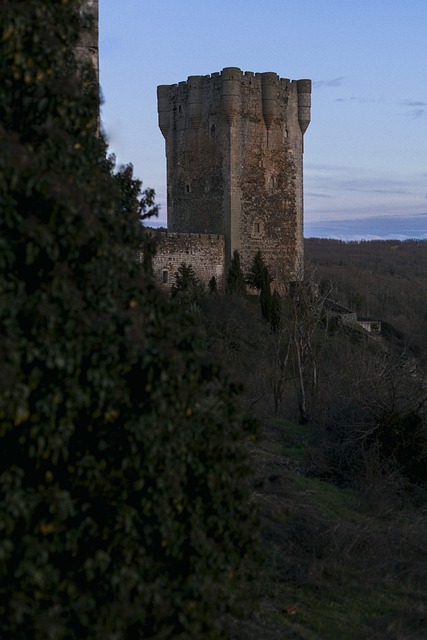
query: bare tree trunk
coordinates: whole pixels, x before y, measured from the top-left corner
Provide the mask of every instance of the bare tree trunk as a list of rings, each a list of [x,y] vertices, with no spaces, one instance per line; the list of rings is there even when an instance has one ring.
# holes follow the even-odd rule
[[[300,415],[299,420],[300,424],[304,424],[307,422],[306,399],[306,393],[304,375],[304,364],[302,356],[302,349],[301,345],[295,335],[294,340],[296,355],[298,374],[299,385],[298,390],[298,401],[299,413]]]

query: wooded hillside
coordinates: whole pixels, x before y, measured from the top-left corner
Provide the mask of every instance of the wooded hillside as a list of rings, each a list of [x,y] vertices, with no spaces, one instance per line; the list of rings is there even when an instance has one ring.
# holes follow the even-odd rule
[[[407,346],[419,352],[427,350],[427,241],[415,240],[401,242],[393,240],[383,241],[344,242],[339,240],[311,238],[305,240],[305,254],[307,263],[313,266],[320,284],[324,287],[331,285],[331,296],[336,301],[355,310],[359,315],[374,318],[390,324],[404,335]]]

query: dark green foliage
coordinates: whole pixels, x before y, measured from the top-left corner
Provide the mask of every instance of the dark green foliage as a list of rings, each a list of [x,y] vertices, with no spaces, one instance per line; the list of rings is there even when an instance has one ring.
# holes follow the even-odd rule
[[[115,179],[119,186],[120,196],[120,207],[119,212],[127,216],[137,214],[141,221],[158,215],[158,208],[154,203],[154,191],[151,189],[146,189],[141,197],[142,182],[133,176],[133,166],[129,164],[120,167],[118,171],[115,175]]]
[[[271,305],[270,323],[273,331],[278,331],[282,324],[283,313],[282,306],[282,301],[280,296],[275,289],[272,296]]]
[[[216,280],[215,276],[211,276],[213,277],[209,280],[208,286],[208,290],[210,294],[214,294],[218,293],[217,281]]]
[[[252,265],[246,280],[247,284],[254,289],[257,289],[260,293],[260,302],[262,315],[266,321],[271,323],[272,315],[272,301],[271,284],[272,280],[267,267],[262,257],[261,251],[258,251],[255,255]]]
[[[422,415],[414,410],[403,415],[393,411],[384,411],[369,440],[369,444],[378,443],[380,455],[385,460],[395,464],[410,480],[424,483],[427,479],[427,426]]]
[[[227,288],[228,292],[233,294],[245,296],[246,294],[246,288],[245,279],[241,267],[240,260],[240,256],[238,251],[234,251],[233,256],[230,267],[227,277]]]
[[[194,269],[191,264],[182,263],[175,274],[175,282],[172,287],[172,294],[176,294],[179,292],[184,292],[197,287],[199,283],[199,279],[195,275]]]
[[[260,300],[262,316],[269,322],[271,322],[272,303],[271,284],[271,278],[268,271],[267,267],[264,268],[260,294]]]
[[[19,640],[72,640],[213,638],[220,615],[228,603],[252,538],[251,511],[242,480],[245,470],[241,441],[245,428],[235,404],[236,389],[204,354],[198,330],[181,320],[181,311],[156,289],[150,275],[136,259],[136,249],[147,242],[140,220],[141,212],[153,205],[150,193],[142,194],[129,168],[113,177],[101,143],[95,138],[97,97],[74,71],[72,48],[78,38],[77,2],[30,0],[0,4],[0,322],[2,329],[0,359],[0,638]]]
[[[249,286],[260,291],[263,287],[264,283],[266,266],[262,257],[261,251],[257,251],[254,257],[254,259],[249,272],[246,278],[246,281]]]
[[[182,263],[175,274],[175,281],[171,290],[171,296],[183,305],[191,305],[198,308],[202,302],[205,296],[205,289],[204,284],[200,282],[196,276],[193,268],[191,264]]]

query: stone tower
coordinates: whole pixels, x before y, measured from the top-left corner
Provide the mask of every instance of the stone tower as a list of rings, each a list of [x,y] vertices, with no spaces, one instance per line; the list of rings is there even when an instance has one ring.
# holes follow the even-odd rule
[[[90,30],[85,30],[81,36],[79,46],[77,47],[76,54],[78,58],[85,62],[90,62],[95,70],[97,81],[99,85],[99,0],[84,0],[82,4],[82,11],[88,14],[92,21]]]
[[[226,269],[234,251],[238,249],[244,271],[249,269],[256,251],[260,250],[277,284],[300,276],[303,262],[303,137],[310,121],[311,81],[282,79],[275,73],[243,73],[239,68],[225,68],[222,72],[206,76],[190,76],[186,82],[158,87],[159,125],[166,142],[168,202],[168,232],[225,235]]]

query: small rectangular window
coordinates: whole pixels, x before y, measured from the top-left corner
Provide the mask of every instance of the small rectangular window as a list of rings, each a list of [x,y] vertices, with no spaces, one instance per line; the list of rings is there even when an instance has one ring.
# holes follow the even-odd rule
[[[167,270],[163,270],[162,275],[162,280],[163,284],[167,284],[168,282],[168,278],[169,272]]]
[[[256,222],[254,224],[254,232],[255,234],[259,234],[260,232],[260,223]]]

